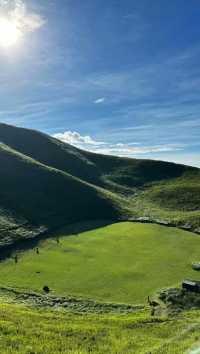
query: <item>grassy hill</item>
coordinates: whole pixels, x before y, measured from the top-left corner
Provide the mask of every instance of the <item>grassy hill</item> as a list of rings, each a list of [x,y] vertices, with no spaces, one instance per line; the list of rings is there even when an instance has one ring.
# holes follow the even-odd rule
[[[83,181],[64,172],[42,164],[2,144],[0,146],[0,163],[2,167],[0,175],[0,203],[2,207],[1,211],[0,226],[3,232],[1,235],[1,245],[15,242],[20,236],[20,229],[17,238],[16,231],[22,225],[28,229],[38,230],[40,228],[51,230],[62,225],[73,223],[73,222],[88,219],[98,219],[100,214],[104,218],[115,219],[120,216],[120,197],[115,199],[115,195],[107,191]],[[29,237],[35,235],[25,231],[21,233],[21,237]]]
[[[43,230],[52,230],[60,226],[82,220],[102,219],[115,220],[132,218],[147,217],[151,220],[163,219],[180,226],[189,225],[191,229],[197,231],[200,226],[200,211],[199,207],[200,189],[200,169],[159,161],[141,160],[100,155],[80,150],[37,131],[19,128],[0,123],[0,162],[2,167],[0,175],[0,227],[1,232],[0,244],[12,243],[24,237],[33,237]]]
[[[100,174],[97,166],[91,161],[87,157],[83,151],[79,150],[68,144],[65,144],[45,134],[32,130],[14,127],[4,124],[0,124],[0,141],[14,149],[46,165],[68,173],[72,175],[91,182],[97,181]]]
[[[70,145],[59,141],[45,134],[32,130],[14,127],[4,124],[0,124],[0,141],[20,152],[31,157],[36,160],[44,164],[66,172],[83,180],[96,184],[105,185],[108,181],[118,185],[132,188],[139,187],[152,182],[180,177],[187,173],[195,173],[198,169],[182,165],[160,161],[132,159],[96,154],[78,149]]]
[[[148,198],[152,201],[158,203],[162,207],[168,208],[169,210],[192,211],[198,211],[200,204],[200,180],[199,175],[185,175],[184,177],[178,178],[174,181],[163,182],[151,187],[146,194]]]
[[[186,173],[181,177],[152,184],[145,188],[134,198],[132,198],[132,212],[143,217],[147,217],[151,220],[165,220],[165,221],[184,228],[190,230],[200,233],[200,183],[199,170],[195,170],[190,173]]]

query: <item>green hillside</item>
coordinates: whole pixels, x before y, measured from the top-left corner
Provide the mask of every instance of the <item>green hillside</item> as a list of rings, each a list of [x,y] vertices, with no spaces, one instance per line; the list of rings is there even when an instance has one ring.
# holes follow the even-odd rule
[[[50,230],[63,225],[86,219],[98,219],[100,214],[102,218],[113,219],[117,219],[120,215],[120,211],[118,206],[121,200],[114,195],[104,190],[89,184],[68,174],[38,162],[2,144],[0,145],[0,163],[2,167],[0,175],[0,201],[2,208],[0,222],[3,233],[1,233],[1,245],[11,243],[21,238],[35,236],[26,231],[26,228],[36,230],[39,228]],[[19,231],[16,234],[16,229],[21,227],[23,224],[25,228],[24,233]]]
[[[159,161],[133,159],[102,155],[88,152],[78,149],[70,145],[59,141],[45,134],[32,130],[14,127],[4,124],[0,124],[0,141],[18,151],[35,159],[44,164],[51,166],[87,181],[97,184],[108,186],[108,181],[118,185],[132,188],[139,187],[151,182],[169,179],[179,177],[183,175],[187,172],[192,173],[198,169],[180,165]],[[109,183],[110,189],[112,184]]]
[[[97,181],[100,172],[97,166],[89,160],[83,151],[77,149],[70,145],[61,142],[49,136],[39,132],[27,129],[19,128],[0,123],[0,141],[20,152],[31,157],[36,160],[46,165],[51,166],[87,181]]]
[[[1,234],[0,241],[1,245],[17,241],[21,238],[32,237],[45,230],[50,231],[60,226],[69,224],[77,221],[99,219],[115,220],[144,217],[152,221],[161,219],[179,226],[187,227],[194,231],[198,231],[200,224],[200,211],[199,207],[200,189],[200,169],[160,161],[142,160],[101,155],[80,150],[37,131],[19,128],[0,123],[0,162],[2,167],[0,175],[0,226]]]
[[[200,204],[200,180],[199,175],[188,175],[190,176],[185,175],[184,177],[174,180],[167,182],[169,183],[164,182],[160,183],[155,186],[153,186],[148,190],[147,195],[151,201],[158,203],[162,207],[168,208],[170,210],[174,210],[174,209],[182,211],[198,211]]]
[[[200,181],[199,170],[195,170],[191,173],[186,173],[182,177],[152,184],[140,191],[136,197],[131,199],[132,205],[132,212],[137,215],[149,218],[151,220],[162,220],[169,223],[200,233]]]

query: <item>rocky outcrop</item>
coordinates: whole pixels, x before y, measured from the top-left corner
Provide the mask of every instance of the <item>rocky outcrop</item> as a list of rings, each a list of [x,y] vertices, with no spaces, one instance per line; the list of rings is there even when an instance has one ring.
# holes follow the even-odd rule
[[[166,289],[161,291],[159,295],[159,299],[166,305],[169,310],[179,312],[185,310],[196,309],[200,309],[200,293],[197,293],[178,288],[169,288],[171,289]]]

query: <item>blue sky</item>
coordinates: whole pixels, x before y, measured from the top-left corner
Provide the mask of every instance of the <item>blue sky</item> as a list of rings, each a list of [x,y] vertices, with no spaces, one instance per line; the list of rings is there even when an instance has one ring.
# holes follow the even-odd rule
[[[200,30],[199,20],[200,16],[200,4],[195,0],[186,1],[142,0],[138,1],[132,0],[62,0],[42,1],[0,0],[0,16],[10,16],[11,11],[16,17],[22,33],[19,43],[9,48],[0,47],[0,121],[11,124],[43,131],[76,146],[98,152],[141,158],[152,158],[179,162],[200,167]]]

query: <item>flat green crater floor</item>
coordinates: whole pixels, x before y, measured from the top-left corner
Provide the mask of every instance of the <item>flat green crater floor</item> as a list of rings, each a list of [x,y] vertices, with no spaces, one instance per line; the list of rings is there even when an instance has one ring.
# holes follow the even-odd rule
[[[191,266],[192,262],[200,261],[200,236],[174,228],[150,224],[124,222],[111,225],[75,235],[66,236],[64,232],[59,233],[61,243],[57,244],[55,237],[39,243],[39,255],[34,249],[19,254],[19,262],[15,264],[14,259],[10,258],[0,264],[0,286],[7,286],[42,291],[43,285],[48,285],[54,295],[72,295],[81,296],[103,301],[129,303],[145,303],[148,295],[153,295],[162,288],[168,287],[179,286],[182,280],[187,278],[200,280],[200,273],[193,271]]]

